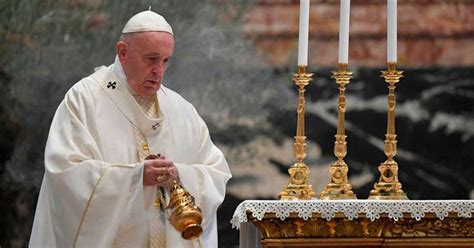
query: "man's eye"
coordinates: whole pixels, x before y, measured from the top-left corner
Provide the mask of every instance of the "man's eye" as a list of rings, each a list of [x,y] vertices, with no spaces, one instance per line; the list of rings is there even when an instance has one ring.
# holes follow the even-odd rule
[[[148,64],[149,63],[153,63],[158,59],[155,57],[147,57]]]

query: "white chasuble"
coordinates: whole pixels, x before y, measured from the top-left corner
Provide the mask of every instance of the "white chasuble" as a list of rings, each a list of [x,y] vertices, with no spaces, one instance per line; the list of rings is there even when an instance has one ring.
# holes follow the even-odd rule
[[[143,187],[143,165],[138,156],[138,150],[144,148],[137,145],[134,128],[138,129],[147,140],[150,152],[155,154],[160,153],[175,163],[183,186],[195,197],[196,203],[203,211],[203,222],[202,247],[217,247],[217,227],[216,212],[225,195],[225,186],[231,175],[223,154],[212,142],[205,124],[192,105],[175,92],[163,86],[157,93],[161,115],[155,119],[147,118],[129,91],[122,75],[115,70],[120,67],[118,60],[112,66],[100,68],[97,72],[75,84],[67,93],[57,110],[51,126],[45,152],[45,173],[38,201],[29,247],[150,247],[150,223],[152,222],[156,187]],[[197,242],[184,240],[178,232],[166,220],[166,247],[198,247]]]

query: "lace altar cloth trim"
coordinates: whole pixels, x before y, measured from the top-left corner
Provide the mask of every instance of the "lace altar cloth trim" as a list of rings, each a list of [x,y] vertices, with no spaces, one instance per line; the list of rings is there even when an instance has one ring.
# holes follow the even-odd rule
[[[303,200],[299,201],[255,200],[246,200],[237,207],[232,218],[231,223],[233,227],[238,229],[241,222],[247,222],[247,211],[251,212],[252,216],[261,221],[266,213],[274,213],[276,217],[282,220],[289,217],[290,213],[297,213],[299,217],[305,220],[310,219],[313,213],[320,213],[322,218],[329,220],[335,217],[336,213],[342,213],[350,220],[357,218],[359,214],[363,214],[372,221],[376,219],[380,218],[380,214],[388,214],[388,217],[396,221],[403,217],[403,213],[410,213],[412,218],[419,220],[424,217],[426,213],[434,213],[439,219],[443,220],[451,212],[457,213],[458,217],[471,218],[474,211],[474,200]]]

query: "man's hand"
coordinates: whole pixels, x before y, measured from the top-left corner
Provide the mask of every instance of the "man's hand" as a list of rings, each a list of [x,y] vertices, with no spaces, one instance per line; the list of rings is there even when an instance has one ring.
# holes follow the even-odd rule
[[[157,159],[151,159],[145,160],[144,166],[143,183],[144,186],[152,186],[167,187],[171,185],[174,180],[178,180],[178,172],[174,164],[171,160],[167,160],[164,156],[161,156]]]

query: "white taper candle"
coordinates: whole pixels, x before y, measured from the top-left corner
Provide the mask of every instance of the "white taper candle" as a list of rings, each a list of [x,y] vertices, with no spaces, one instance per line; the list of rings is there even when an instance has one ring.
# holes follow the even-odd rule
[[[299,29],[298,52],[298,65],[301,66],[307,66],[308,56],[308,45],[309,23],[309,14],[310,0],[300,0],[300,6],[299,25]]]
[[[349,41],[349,37],[350,15],[350,0],[341,0],[340,5],[340,9],[339,42],[339,50],[338,63],[343,63],[347,64],[348,62]]]
[[[387,0],[387,62],[397,62],[397,0]]]

